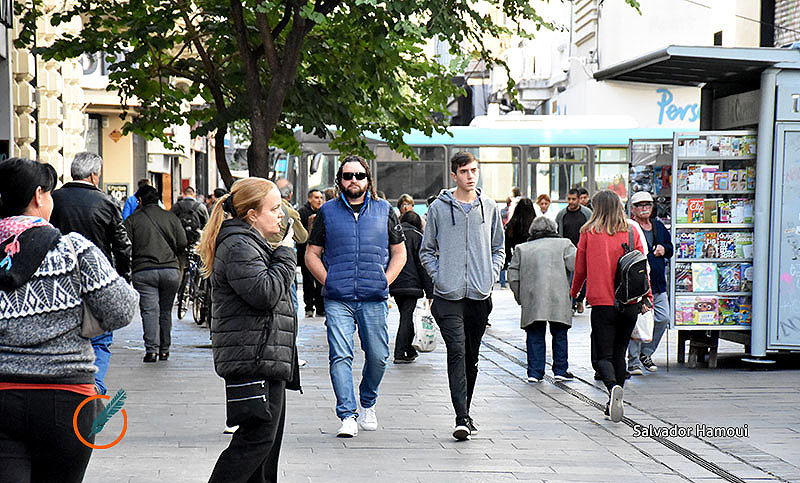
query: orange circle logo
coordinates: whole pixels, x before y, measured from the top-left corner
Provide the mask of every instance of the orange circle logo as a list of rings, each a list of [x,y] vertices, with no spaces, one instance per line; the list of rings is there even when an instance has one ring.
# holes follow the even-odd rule
[[[111,399],[111,397],[107,395],[94,395],[87,398],[79,404],[74,413],[73,418],[73,429],[78,439],[85,445],[94,449],[107,449],[114,446],[122,440],[127,430],[127,417],[125,409],[120,410],[123,416],[124,423],[122,431],[116,439],[110,443],[103,445],[96,445],[85,440],[79,431],[77,422],[80,411],[87,403],[95,399]]]

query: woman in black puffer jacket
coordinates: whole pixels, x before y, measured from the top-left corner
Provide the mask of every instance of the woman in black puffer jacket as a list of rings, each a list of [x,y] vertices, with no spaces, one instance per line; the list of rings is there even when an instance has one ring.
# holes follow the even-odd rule
[[[212,289],[212,345],[215,370],[226,382],[227,426],[239,426],[228,448],[220,455],[210,479],[211,482],[245,482],[255,475],[263,475],[264,481],[277,481],[277,467],[285,416],[285,389],[299,389],[299,373],[296,347],[297,321],[290,293],[296,265],[291,228],[279,246],[273,250],[265,239],[280,231],[283,214],[279,190],[269,181],[259,178],[248,178],[235,182],[230,194],[220,198],[201,237],[199,250],[206,276],[210,276]]]
[[[424,295],[431,300],[433,296],[433,285],[429,275],[422,265],[419,256],[419,251],[422,239],[422,226],[421,219],[417,213],[410,211],[403,214],[400,218],[405,237],[405,243],[407,254],[407,262],[395,281],[390,285],[389,289],[397,304],[400,315],[400,321],[395,343],[394,358],[395,363],[409,363],[414,361],[418,355],[412,344],[414,333],[413,314],[416,307],[417,300]]]

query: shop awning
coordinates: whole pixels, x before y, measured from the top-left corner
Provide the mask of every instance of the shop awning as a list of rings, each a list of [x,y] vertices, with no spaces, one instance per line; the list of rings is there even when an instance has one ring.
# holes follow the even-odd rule
[[[742,48],[670,46],[664,49],[600,70],[593,75],[596,80],[611,80],[689,86],[699,86],[706,83],[745,82],[758,79],[763,70],[779,63],[797,63],[800,68],[800,50],[776,48]]]

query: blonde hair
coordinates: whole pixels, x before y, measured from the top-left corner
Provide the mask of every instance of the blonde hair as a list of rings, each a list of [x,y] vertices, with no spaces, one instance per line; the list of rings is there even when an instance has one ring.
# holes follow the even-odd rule
[[[586,224],[582,226],[580,232],[606,233],[609,235],[613,235],[619,232],[628,232],[628,226],[619,195],[613,191],[609,190],[603,190],[596,193],[592,199],[592,206],[593,210],[592,215]]]
[[[234,216],[244,221],[250,209],[258,211],[261,207],[267,194],[273,189],[277,189],[274,183],[262,178],[251,177],[236,181],[233,185],[230,193],[220,197],[215,204],[209,219],[201,235],[197,250],[202,261],[201,274],[206,278],[211,275],[215,253],[217,238],[223,221]]]

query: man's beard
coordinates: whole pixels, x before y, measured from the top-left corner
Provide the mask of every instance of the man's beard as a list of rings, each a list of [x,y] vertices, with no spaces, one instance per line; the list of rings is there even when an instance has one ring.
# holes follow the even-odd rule
[[[366,191],[357,185],[352,185],[343,191],[347,197],[351,199],[356,199],[362,196]]]

